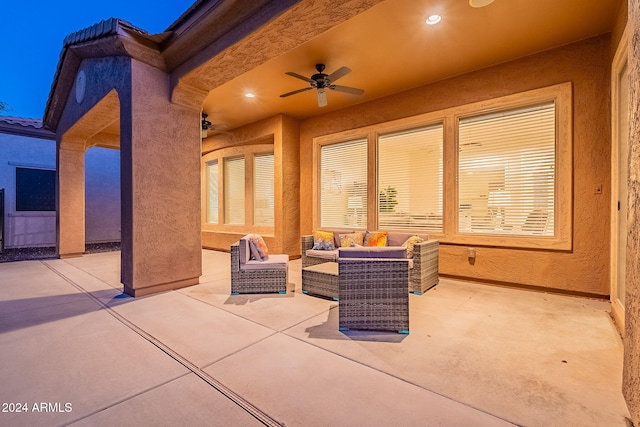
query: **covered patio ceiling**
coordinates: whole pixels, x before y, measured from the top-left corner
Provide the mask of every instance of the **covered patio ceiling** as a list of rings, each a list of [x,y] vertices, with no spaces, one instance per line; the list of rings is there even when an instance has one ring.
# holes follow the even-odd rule
[[[536,0],[496,0],[484,7],[471,7],[468,0],[384,0],[361,13],[321,33],[307,42],[269,60],[211,89],[203,102],[203,110],[213,124],[209,136],[280,114],[303,119],[397,93],[434,82],[610,32],[625,0]],[[283,98],[279,95],[309,86],[307,82],[284,74],[289,71],[309,77],[316,72],[315,67],[319,62],[326,65],[325,73],[330,74],[344,65],[353,70],[335,83],[364,89],[364,95],[355,95],[327,90],[328,106],[319,108],[315,89]],[[112,139],[119,134],[119,120],[100,130]],[[183,75],[194,82],[204,69],[197,66]],[[426,20],[433,14],[441,15],[441,21],[435,25],[427,25]],[[235,52],[234,61],[247,61],[237,55],[252,55],[249,51]],[[203,64],[209,69],[216,69],[216,57]],[[254,94],[252,98],[245,97],[247,93]]]
[[[485,7],[473,8],[467,0],[387,0],[334,27],[306,43],[249,71],[210,91],[204,102],[203,108],[216,129],[227,130],[278,114],[283,114],[302,119],[396,93],[419,86],[610,32],[623,0],[536,0],[497,0]],[[284,74],[289,71],[308,76],[314,75],[316,63],[324,63],[328,74],[345,65],[353,71],[340,79],[337,84],[361,88],[365,91],[362,97],[328,90],[328,105],[322,108],[318,106],[316,91],[312,90],[284,98],[278,95],[309,86],[303,81]],[[436,25],[426,25],[425,20],[436,13],[443,19]],[[244,97],[246,93],[255,94],[253,98]]]

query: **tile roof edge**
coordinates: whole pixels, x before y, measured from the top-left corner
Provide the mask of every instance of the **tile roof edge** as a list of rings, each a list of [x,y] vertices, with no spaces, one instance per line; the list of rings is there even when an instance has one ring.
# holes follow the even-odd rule
[[[12,116],[0,116],[0,122],[4,122],[8,124],[15,124],[20,125],[24,127],[32,127],[38,129],[43,128],[42,119],[25,118]]]
[[[106,36],[118,34],[118,30],[122,28],[135,31],[143,35],[148,35],[149,33],[142,29],[133,25],[127,21],[117,18],[109,18],[91,26],[69,34],[65,38],[63,42],[63,49],[73,45],[101,38]]]
[[[5,134],[15,135],[41,139],[56,140],[56,134],[44,128],[42,120],[38,119],[24,118],[9,116],[0,116],[0,133]]]

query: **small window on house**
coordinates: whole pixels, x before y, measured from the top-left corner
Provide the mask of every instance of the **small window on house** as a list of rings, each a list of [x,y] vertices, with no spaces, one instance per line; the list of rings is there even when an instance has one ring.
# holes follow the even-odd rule
[[[353,227],[362,228],[367,226],[367,139],[362,139],[342,143],[320,146],[320,227]]]
[[[460,119],[459,125],[458,160],[458,232],[463,233],[521,235],[546,237],[554,236],[556,137],[555,102],[550,102],[529,107]]]
[[[16,211],[56,211],[55,197],[56,173],[52,170],[48,170],[25,168],[16,168]]]
[[[224,163],[224,178],[225,220],[225,224],[241,225],[245,223],[245,163],[244,158],[236,158],[232,159],[226,159]]]
[[[380,136],[378,140],[378,223],[380,229],[399,230],[420,230],[436,232],[442,232],[443,228],[443,124]]]
[[[219,219],[218,184],[218,173],[219,175],[218,161],[217,160],[206,163],[207,187],[207,209],[206,222],[212,224],[218,224]]]
[[[274,154],[268,154],[266,155],[256,155],[254,158],[254,225],[259,225],[274,226]]]

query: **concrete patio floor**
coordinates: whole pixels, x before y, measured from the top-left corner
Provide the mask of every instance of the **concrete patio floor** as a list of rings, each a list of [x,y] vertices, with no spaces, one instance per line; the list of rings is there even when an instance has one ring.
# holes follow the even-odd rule
[[[626,426],[627,411],[621,392],[622,342],[611,320],[607,301],[505,288],[442,279],[439,285],[422,296],[410,295],[410,335],[338,330],[338,303],[300,293],[300,260],[290,262],[290,291],[285,295],[271,294],[230,296],[229,254],[204,250],[200,285],[136,299],[122,295],[119,274],[120,252],[99,253],[66,260],[26,261],[0,264],[0,393],[2,426],[138,426],[185,425],[388,426]]]

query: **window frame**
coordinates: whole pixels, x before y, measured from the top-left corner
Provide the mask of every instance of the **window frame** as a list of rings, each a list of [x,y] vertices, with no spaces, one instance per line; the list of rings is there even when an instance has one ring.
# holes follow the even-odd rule
[[[23,213],[28,212],[56,212],[56,174],[55,169],[36,167],[16,166],[14,174],[15,184],[15,211]],[[33,173],[47,173],[48,177],[51,182],[47,182],[51,187],[51,194],[45,194],[48,196],[44,202],[33,198],[34,194],[32,185],[25,185],[19,177],[22,171]],[[36,207],[38,209],[26,209],[27,207],[31,208]],[[28,178],[33,180],[33,175]],[[45,209],[45,207],[50,207],[50,209]],[[39,194],[45,195],[43,192]],[[25,198],[24,194],[28,194]],[[46,202],[46,205],[41,204]],[[21,206],[25,204],[28,206]]]
[[[264,143],[222,148],[208,152],[201,157],[201,231],[206,232],[244,234],[250,232],[268,236],[274,235],[275,226],[255,225],[253,213],[253,198],[254,186],[253,155],[274,154],[274,171],[276,167],[275,162],[277,157],[275,154],[274,143]],[[244,209],[245,215],[244,224],[225,224],[224,166],[226,159],[244,158],[245,174],[245,194]],[[207,211],[209,202],[207,164],[218,160],[218,224],[207,223]],[[277,177],[274,173],[274,190]]]
[[[340,143],[366,137],[368,141],[367,230],[378,230],[378,214],[377,197],[372,201],[378,190],[377,153],[378,136],[442,123],[444,132],[443,163],[443,233],[429,232],[430,236],[443,242],[451,244],[568,251],[572,249],[573,183],[573,126],[572,83],[566,82],[550,86],[440,110],[433,112],[336,133],[314,137],[313,142],[312,209],[312,229],[320,229],[320,150],[323,145]],[[555,102],[556,128],[556,144],[554,190],[554,236],[466,234],[458,232],[458,195],[457,176],[458,154],[458,124],[460,119],[506,110],[516,109],[551,101]],[[386,231],[404,231],[395,229]]]
[[[561,250],[571,250],[572,246],[572,134],[572,97],[571,82],[515,94],[486,101],[461,106],[456,113],[454,130],[455,134],[455,167],[451,172],[457,181],[458,165],[459,123],[462,119],[509,110],[523,108],[547,102],[555,102],[555,165],[554,188],[554,236],[518,235],[493,235],[484,233],[472,234],[457,231],[459,218],[457,210],[459,193],[456,180],[454,194],[455,198],[451,200],[453,208],[449,212],[449,225],[453,227],[447,239],[450,243],[477,245],[479,240],[483,241],[483,245],[488,246],[531,248]]]
[[[316,211],[318,224],[322,224],[322,211],[321,207],[322,187],[321,175],[322,171],[321,167],[322,161],[321,156],[322,148],[346,144],[364,142],[366,146],[366,151],[368,151],[369,145],[368,137],[360,137],[358,138],[351,138],[347,140],[322,144],[318,148],[318,167],[316,172],[318,199],[319,200],[317,212]],[[319,225],[324,229],[350,229],[359,230],[366,229],[368,218],[363,227],[359,225],[324,226]],[[369,181],[370,181],[368,172],[369,168],[367,163],[365,173],[367,182],[366,183],[366,198],[363,209],[364,209],[364,215],[367,215],[369,211],[368,207],[369,205]],[[368,152],[366,157],[369,158]]]
[[[380,227],[380,218],[379,201],[380,193],[383,189],[379,182],[380,178],[380,169],[379,165],[380,161],[379,155],[380,147],[380,139],[386,137],[402,134],[406,134],[428,130],[436,128],[440,128],[442,133],[442,156],[439,160],[441,161],[441,173],[440,180],[442,184],[441,192],[442,196],[439,202],[442,206],[441,218],[442,226],[439,230],[419,230],[415,228],[408,227],[404,228],[393,228],[389,230],[411,233],[418,233],[442,235],[444,231],[444,215],[445,209],[444,205],[445,171],[445,120],[439,120],[425,125],[415,126],[408,128],[403,128],[400,130],[387,131],[384,127],[376,132],[375,144],[376,146],[376,167],[375,171],[376,187],[376,191],[375,195],[376,199],[376,229],[386,229]]]
[[[275,226],[275,155],[273,150],[266,152],[254,152],[251,157],[253,165],[252,167],[253,171],[252,172],[253,176],[252,178],[253,182],[252,201],[252,224],[256,226],[260,226],[273,227]],[[273,165],[272,188],[273,193],[272,196],[273,197],[272,204],[272,224],[261,224],[257,223],[256,218],[256,197],[257,193],[256,176],[256,163],[257,159],[263,157],[271,157]]]
[[[371,147],[370,140],[371,136],[370,132],[364,131],[358,131],[354,132],[348,131],[337,134],[314,138],[313,161],[312,190],[313,209],[312,212],[312,222],[314,229],[333,230],[363,230],[368,228],[367,226],[363,227],[354,226],[334,227],[321,227],[321,205],[320,201],[321,195],[321,149],[325,146],[347,143],[359,140],[367,140],[367,202],[365,207],[367,215],[367,225],[370,223],[372,210],[369,196],[372,184],[369,172],[371,168]]]
[[[216,158],[204,161],[205,177],[203,181],[205,183],[204,187],[205,187],[203,198],[205,205],[203,211],[203,224],[217,225],[221,223],[220,208],[220,193],[221,169],[220,159]],[[210,179],[209,167],[215,163],[216,167],[217,178],[216,205],[217,209],[216,216],[216,222],[209,222],[209,215],[211,203],[210,204],[211,195],[209,191],[210,185],[209,177]]]
[[[247,199],[247,182],[250,178],[248,176],[248,169],[252,171],[252,167],[248,167],[246,156],[242,155],[240,156],[229,156],[223,158],[223,189],[222,196],[223,197],[218,196],[218,204],[222,198],[224,215],[223,213],[222,224],[229,226],[241,226],[247,224],[247,219],[253,217],[251,216],[247,217],[247,203],[251,201]],[[232,205],[230,196],[228,191],[229,180],[227,175],[230,169],[230,163],[242,161],[242,181],[244,181],[242,187],[242,208],[240,209],[242,214],[242,222],[230,222],[230,215],[228,208]]]

